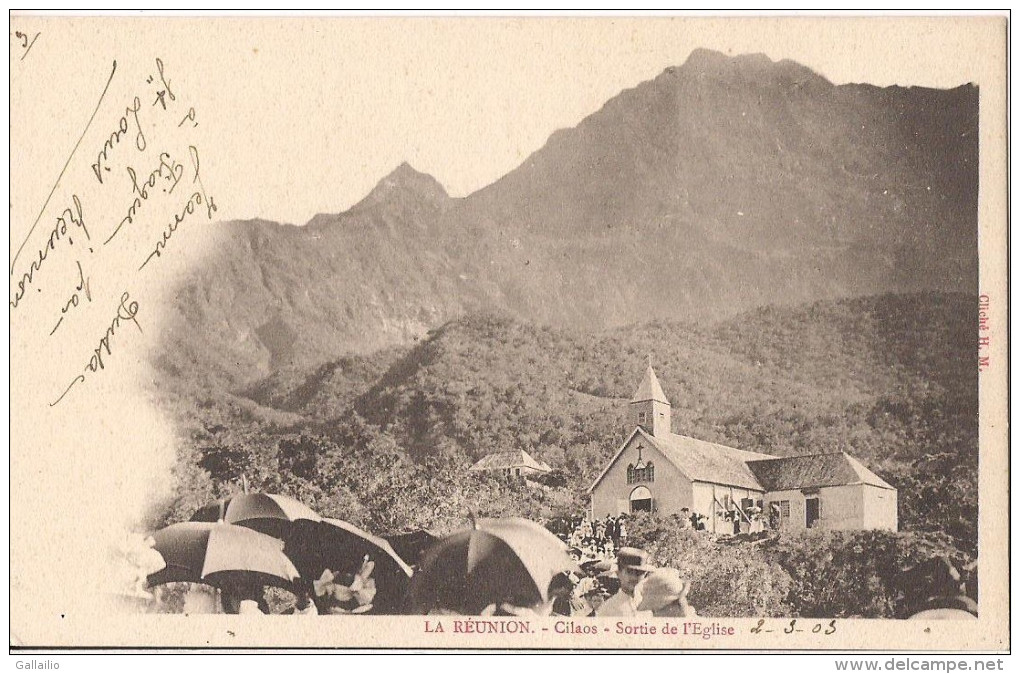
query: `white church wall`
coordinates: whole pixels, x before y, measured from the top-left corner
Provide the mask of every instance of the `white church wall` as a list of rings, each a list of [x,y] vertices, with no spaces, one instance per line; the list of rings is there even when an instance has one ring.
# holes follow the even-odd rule
[[[636,434],[630,441],[593,491],[591,497],[592,510],[590,516],[601,518],[608,514],[617,514],[630,511],[630,495],[638,486],[646,486],[651,493],[655,510],[660,515],[679,513],[682,507],[690,507],[692,500],[690,481],[660,452],[641,436]],[[627,483],[627,466],[638,462],[638,444],[642,445],[641,457],[645,462],[652,461],[654,465],[654,481]]]
[[[746,533],[758,530],[760,526],[746,522],[742,524],[739,515],[735,524],[733,520],[720,515],[720,511],[730,510],[730,504],[734,502],[740,504],[742,499],[751,499],[756,502],[763,499],[763,492],[744,488],[701,482],[696,482],[693,488],[693,503],[692,512],[706,516],[704,522],[706,530],[716,533]]]
[[[789,518],[784,517],[780,525],[781,529],[797,531],[807,529],[807,498],[818,498],[820,519],[815,521],[812,528],[834,530],[871,528],[866,525],[864,499],[861,485],[843,485],[818,488],[806,494],[800,489],[768,492],[765,497],[765,520],[769,520],[769,502],[781,503],[785,501],[789,501]]]

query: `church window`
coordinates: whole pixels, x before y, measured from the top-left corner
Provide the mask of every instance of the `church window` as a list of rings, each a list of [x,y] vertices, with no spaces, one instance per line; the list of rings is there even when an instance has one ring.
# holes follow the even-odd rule
[[[644,412],[639,412],[638,417],[639,424],[645,424],[646,422],[646,413]]]
[[[629,464],[627,470],[627,483],[632,484],[640,482],[650,482],[654,481],[654,466],[652,462],[646,463],[640,460],[635,464]]]

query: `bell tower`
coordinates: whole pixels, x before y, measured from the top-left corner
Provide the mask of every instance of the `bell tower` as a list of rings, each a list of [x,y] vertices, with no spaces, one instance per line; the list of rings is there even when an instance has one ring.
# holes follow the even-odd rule
[[[640,426],[647,432],[656,437],[665,437],[671,432],[671,406],[662,389],[651,365],[649,357],[649,363],[642,380],[629,403],[631,412],[632,422]]]

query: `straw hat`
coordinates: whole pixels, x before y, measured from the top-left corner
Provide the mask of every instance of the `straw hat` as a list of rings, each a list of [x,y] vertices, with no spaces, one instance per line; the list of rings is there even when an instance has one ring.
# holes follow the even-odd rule
[[[623,547],[618,550],[616,555],[618,569],[630,568],[638,571],[649,572],[655,571],[657,569],[649,563],[649,557],[646,552],[637,548],[629,547]]]
[[[678,569],[664,568],[652,572],[646,579],[641,588],[642,599],[637,610],[646,610],[657,611],[679,600],[686,591],[685,584],[681,578]]]

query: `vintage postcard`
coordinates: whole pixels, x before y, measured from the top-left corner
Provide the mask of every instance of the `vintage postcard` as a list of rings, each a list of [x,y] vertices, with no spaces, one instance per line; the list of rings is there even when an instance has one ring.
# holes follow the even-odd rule
[[[12,649],[111,648],[595,649],[1004,652],[1010,648],[1008,587],[1006,17],[110,17],[13,14],[10,19],[10,638]]]

